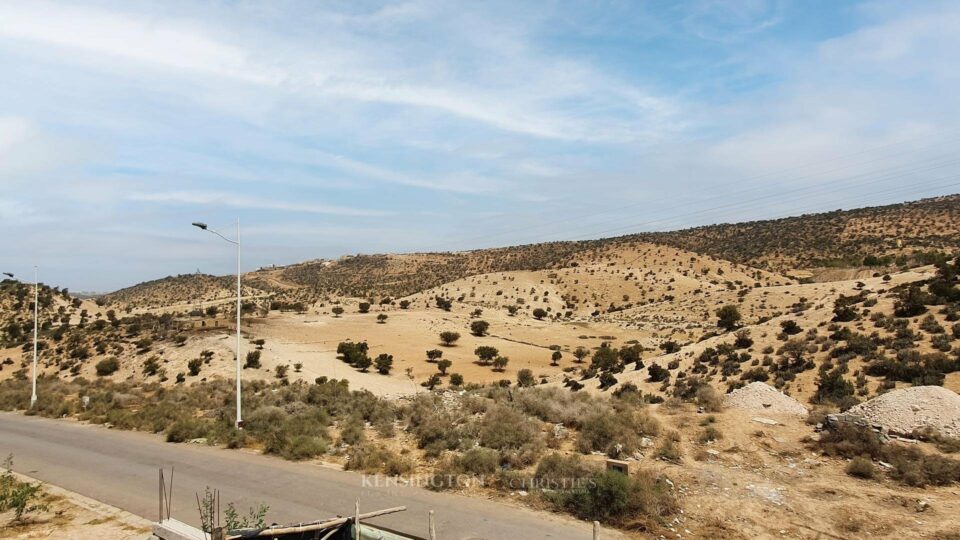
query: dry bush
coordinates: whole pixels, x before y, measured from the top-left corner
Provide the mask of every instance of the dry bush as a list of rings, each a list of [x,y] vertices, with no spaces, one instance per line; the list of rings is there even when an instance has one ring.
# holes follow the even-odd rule
[[[389,475],[399,475],[408,473],[413,470],[413,464],[411,460],[402,457],[382,446],[373,444],[362,444],[352,447],[349,451],[345,469],[359,471],[367,473],[383,473]]]
[[[870,479],[874,477],[876,472],[872,460],[866,457],[858,456],[852,459],[848,464],[846,468],[846,473],[857,478]]]

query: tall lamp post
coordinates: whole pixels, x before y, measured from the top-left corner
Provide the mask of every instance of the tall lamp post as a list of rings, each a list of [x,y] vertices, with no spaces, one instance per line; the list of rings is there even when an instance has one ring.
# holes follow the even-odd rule
[[[33,407],[37,400],[37,368],[38,346],[38,267],[34,266],[35,273],[34,300],[34,318],[33,347],[32,378],[32,390],[30,403],[30,407]],[[7,272],[2,273],[10,278],[14,278],[14,274]]]
[[[236,246],[237,260],[237,288],[236,311],[236,423],[237,429],[242,429],[243,425],[241,405],[241,291],[240,250],[240,221],[238,217],[236,224],[236,240],[231,240],[215,230],[209,228],[207,224],[200,222],[193,222],[192,225],[201,229],[212,233],[224,240]]]

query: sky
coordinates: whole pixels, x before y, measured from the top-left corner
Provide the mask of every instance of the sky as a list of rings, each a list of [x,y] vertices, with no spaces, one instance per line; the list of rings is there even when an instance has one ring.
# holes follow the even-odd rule
[[[347,254],[459,250],[557,240],[575,240],[874,205],[960,192],[960,69],[960,2],[722,1],[431,1],[96,1],[0,0],[0,269],[28,278],[38,264],[43,282],[86,291],[109,291],[147,280],[189,272],[234,273],[234,246],[189,225],[199,220],[231,237],[241,220],[242,270]]]

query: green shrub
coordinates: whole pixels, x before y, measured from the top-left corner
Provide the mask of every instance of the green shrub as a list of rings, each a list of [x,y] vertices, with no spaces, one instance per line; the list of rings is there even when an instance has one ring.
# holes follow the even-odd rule
[[[114,357],[111,357],[100,361],[95,365],[97,375],[101,377],[108,376],[119,370],[119,363],[118,359]]]
[[[546,498],[557,506],[565,509],[582,519],[599,521],[634,530],[651,530],[670,516],[679,511],[679,504],[666,484],[658,480],[649,471],[641,471],[632,478],[615,471],[605,471],[596,474],[584,485],[583,489],[563,490],[545,494]]]
[[[207,426],[204,422],[191,418],[178,420],[169,427],[166,431],[166,438],[167,442],[180,443],[191,440],[205,437],[207,430]]]
[[[500,458],[499,453],[493,450],[482,448],[474,448],[469,450],[457,458],[457,465],[459,469],[464,472],[476,475],[488,475],[496,473],[499,468]]]
[[[292,460],[301,460],[310,459],[319,455],[325,454],[327,450],[327,441],[321,438],[303,435],[298,435],[293,437],[280,453],[284,458]]]
[[[0,512],[14,509],[14,522],[21,522],[26,514],[47,510],[48,506],[40,501],[43,496],[42,483],[36,483],[22,482],[16,479],[12,472],[13,458],[12,453],[3,462],[4,471],[0,476]]]

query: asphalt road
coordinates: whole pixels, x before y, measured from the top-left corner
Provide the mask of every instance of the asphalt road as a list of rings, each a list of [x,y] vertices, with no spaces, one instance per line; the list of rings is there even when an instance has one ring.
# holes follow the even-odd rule
[[[67,421],[29,417],[12,413],[0,413],[0,456],[14,454],[14,470],[156,521],[158,513],[158,467],[174,468],[173,517],[192,524],[200,525],[195,495],[207,486],[220,489],[222,506],[233,500],[241,510],[260,502],[270,505],[268,520],[279,523],[307,521],[338,515],[353,515],[355,501],[359,499],[361,512],[404,505],[408,511],[372,519],[372,523],[426,538],[429,509],[435,510],[438,538],[445,540],[468,539],[591,539],[591,525],[561,516],[477,498],[458,496],[405,485],[378,486],[362,475],[310,464],[290,462],[245,451],[227,450],[198,445],[166,443],[154,435],[109,429]],[[612,531],[603,531],[601,539],[622,538]]]

